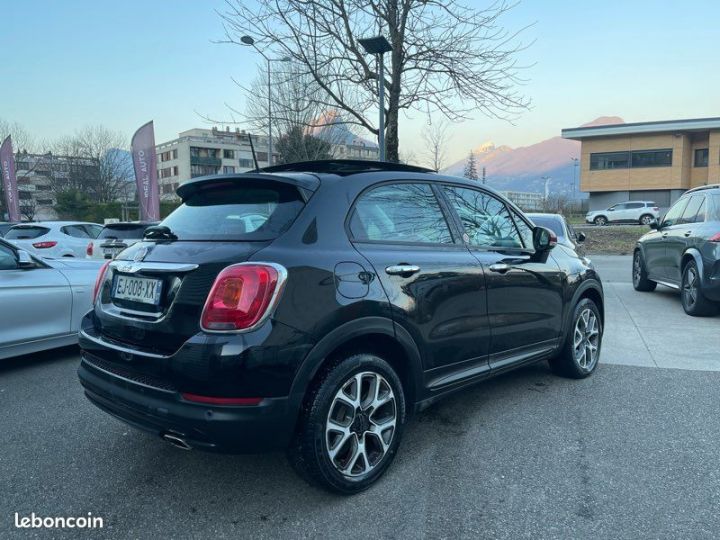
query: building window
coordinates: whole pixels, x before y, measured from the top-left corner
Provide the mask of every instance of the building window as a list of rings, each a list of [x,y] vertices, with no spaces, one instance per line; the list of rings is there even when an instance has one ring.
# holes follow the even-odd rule
[[[178,166],[174,166],[173,169],[173,176],[177,176],[179,174],[179,170]]]
[[[219,151],[218,149],[198,147],[190,147],[190,151],[191,157],[206,157],[217,158]]]
[[[52,186],[48,185],[36,185],[36,190],[39,191],[50,191],[52,190]]]
[[[590,169],[593,170],[618,169],[628,168],[630,160],[630,152],[607,152],[605,153],[593,153],[590,157]]]
[[[239,159],[239,166],[242,168],[253,168],[254,164],[252,159],[241,159],[243,158]]]
[[[223,166],[223,174],[230,174],[235,173],[235,167],[233,166]]]
[[[655,167],[672,166],[672,149],[663,149],[662,150],[632,151],[631,164],[631,168]]]
[[[194,163],[191,167],[191,177],[203,176],[207,175],[216,174],[218,173],[218,167],[209,165],[195,165]]]
[[[224,149],[223,152],[223,158],[228,159],[234,159],[235,155],[234,150]]]
[[[179,150],[176,149],[172,150],[172,157],[173,159],[177,159],[178,157],[178,151]]]
[[[51,199],[37,199],[37,203],[38,205],[47,206],[52,206],[53,204],[53,200]]]
[[[708,167],[708,161],[709,151],[708,147],[703,149],[696,149],[694,152],[694,167]]]
[[[266,152],[257,152],[256,155],[258,162],[263,161],[263,162],[267,162],[268,158],[268,153]]]

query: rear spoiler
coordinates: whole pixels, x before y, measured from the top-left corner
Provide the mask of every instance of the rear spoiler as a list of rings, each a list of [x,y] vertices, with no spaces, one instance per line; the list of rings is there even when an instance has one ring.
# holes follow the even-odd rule
[[[219,184],[240,185],[244,182],[251,181],[257,181],[276,182],[291,185],[298,188],[306,202],[320,185],[320,181],[317,176],[303,173],[291,174],[245,173],[239,174],[229,174],[205,176],[194,178],[180,185],[176,191],[178,196],[184,201],[199,191],[203,187],[214,184]]]

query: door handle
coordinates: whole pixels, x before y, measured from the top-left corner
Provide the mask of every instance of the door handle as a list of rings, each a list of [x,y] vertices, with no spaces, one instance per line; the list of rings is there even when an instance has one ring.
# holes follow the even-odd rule
[[[690,236],[691,236],[692,232],[693,231],[686,231],[684,234],[684,235],[686,238]]]
[[[663,233],[662,236],[663,239],[666,239],[668,235],[667,231],[666,233]]]
[[[491,272],[494,272],[503,274],[507,272],[511,269],[510,265],[509,265],[505,263],[496,263],[494,264],[493,264],[488,267]]]
[[[420,267],[416,265],[403,264],[387,266],[385,270],[388,275],[395,275],[408,276],[416,273],[420,271]]]

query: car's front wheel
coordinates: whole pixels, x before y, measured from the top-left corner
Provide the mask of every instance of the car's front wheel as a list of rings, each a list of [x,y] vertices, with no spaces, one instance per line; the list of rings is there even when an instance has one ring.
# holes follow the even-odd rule
[[[331,491],[348,495],[362,491],[379,479],[391,463],[397,450],[406,418],[406,405],[403,389],[399,378],[391,366],[381,358],[372,354],[360,353],[336,360],[322,374],[307,398],[295,439],[289,450],[288,456],[295,469],[307,480]]]
[[[557,355],[549,360],[549,364],[554,373],[566,377],[578,379],[588,377],[596,369],[599,359],[603,333],[603,326],[598,307],[590,298],[584,298],[578,302],[574,310],[571,324],[562,347]]]
[[[690,261],[686,265],[683,271],[681,285],[681,299],[683,307],[686,313],[692,316],[705,316],[712,315],[717,311],[717,307],[703,295],[701,287],[701,281],[697,265],[694,261]]]
[[[635,290],[643,292],[651,292],[655,290],[657,286],[657,283],[648,279],[647,270],[645,266],[644,259],[640,250],[636,249],[633,256],[633,265],[632,274],[633,286]]]
[[[640,217],[639,222],[641,225],[645,225],[648,226],[652,223],[655,218],[651,215],[649,214],[645,214]]]
[[[608,221],[607,220],[604,216],[599,216],[594,219],[594,224],[598,226],[602,226],[606,225]]]

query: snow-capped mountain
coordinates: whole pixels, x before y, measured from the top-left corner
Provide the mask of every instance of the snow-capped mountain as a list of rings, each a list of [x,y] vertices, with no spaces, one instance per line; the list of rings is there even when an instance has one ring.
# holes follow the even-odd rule
[[[514,148],[506,146],[496,146],[491,142],[485,142],[473,149],[476,158],[478,174],[482,175],[482,168],[485,167],[488,185],[497,189],[533,192],[544,192],[545,182],[542,177],[550,177],[550,191],[555,193],[559,192],[573,195],[573,181],[576,173],[573,158],[579,158],[580,145],[578,141],[569,140],[556,136],[529,146]],[[443,169],[444,173],[462,176],[467,157]],[[588,126],[624,123],[620,117],[601,117],[583,125]],[[576,195],[581,196],[579,189],[575,188]]]

